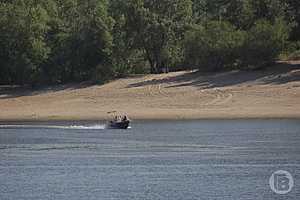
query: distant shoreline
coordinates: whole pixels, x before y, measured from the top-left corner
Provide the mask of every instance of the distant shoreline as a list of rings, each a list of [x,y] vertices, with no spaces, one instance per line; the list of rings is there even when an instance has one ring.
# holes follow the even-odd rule
[[[247,117],[225,118],[175,118],[148,118],[132,119],[134,123],[134,121],[146,121],[144,122],[151,121],[175,121],[173,122],[180,121],[209,121],[214,120],[223,121],[228,121],[233,120],[231,121],[240,120],[300,120],[300,116],[290,117],[286,116],[288,117],[251,117],[245,118]],[[6,124],[10,124],[21,123],[21,124],[26,123],[64,123],[79,122],[84,123],[105,122],[109,120],[110,119],[98,118],[81,119],[67,118],[55,119],[51,118],[47,119],[43,118],[45,119],[0,119],[0,125]]]
[[[125,78],[113,81],[104,85],[94,85],[72,84],[61,86],[56,86],[42,90],[32,91],[28,89],[16,88],[9,89],[0,87],[0,122],[19,121],[31,121],[35,122],[42,121],[104,121],[112,118],[114,114],[107,114],[111,111],[119,111],[115,114],[127,114],[132,120],[171,120],[250,119],[300,119],[300,61],[293,61],[286,63],[280,63],[266,70],[258,71],[235,71],[206,74],[184,71],[164,74],[137,76]]]

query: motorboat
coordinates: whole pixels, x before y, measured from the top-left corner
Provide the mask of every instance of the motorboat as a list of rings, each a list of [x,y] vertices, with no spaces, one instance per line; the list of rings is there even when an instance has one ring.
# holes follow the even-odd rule
[[[127,116],[119,117],[121,116],[116,116],[114,119],[114,120],[109,121],[107,124],[107,128],[112,129],[127,129],[129,127],[130,123],[130,121],[128,117]]]
[[[124,121],[119,121],[121,122],[114,121],[110,121],[107,126],[108,128],[113,129],[127,129],[129,127],[130,121],[128,120]]]

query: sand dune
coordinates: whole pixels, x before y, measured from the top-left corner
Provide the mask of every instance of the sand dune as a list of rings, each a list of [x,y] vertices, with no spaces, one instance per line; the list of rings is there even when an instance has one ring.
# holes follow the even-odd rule
[[[34,91],[22,88],[9,88],[2,86],[0,90],[0,120],[87,120],[106,119],[110,116],[106,112],[116,110],[122,113],[127,113],[132,119],[198,119],[221,118],[225,119],[232,118],[300,118],[300,68],[297,61],[288,63],[280,63],[270,69],[262,71],[243,72],[235,71],[213,74],[185,71],[166,74],[137,76],[116,80],[104,85],[74,84],[51,87]]]

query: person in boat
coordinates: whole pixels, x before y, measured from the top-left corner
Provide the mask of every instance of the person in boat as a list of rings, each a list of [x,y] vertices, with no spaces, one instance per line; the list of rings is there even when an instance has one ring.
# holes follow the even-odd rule
[[[121,116],[115,115],[117,116],[115,116],[113,121],[116,122],[122,121],[121,120]]]
[[[125,121],[128,121],[128,118],[125,114],[122,119],[123,123]]]
[[[116,115],[113,120],[112,122],[124,122],[129,120],[129,119],[126,115],[122,116]]]

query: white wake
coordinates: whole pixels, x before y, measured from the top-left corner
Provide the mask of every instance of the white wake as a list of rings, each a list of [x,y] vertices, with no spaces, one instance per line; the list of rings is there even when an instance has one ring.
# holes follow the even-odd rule
[[[17,125],[0,125],[0,129],[11,128],[11,129],[15,128],[19,128],[36,129],[69,129],[82,130],[86,129],[91,130],[102,130],[106,128],[106,125],[102,124],[92,125],[21,125],[15,124]]]

